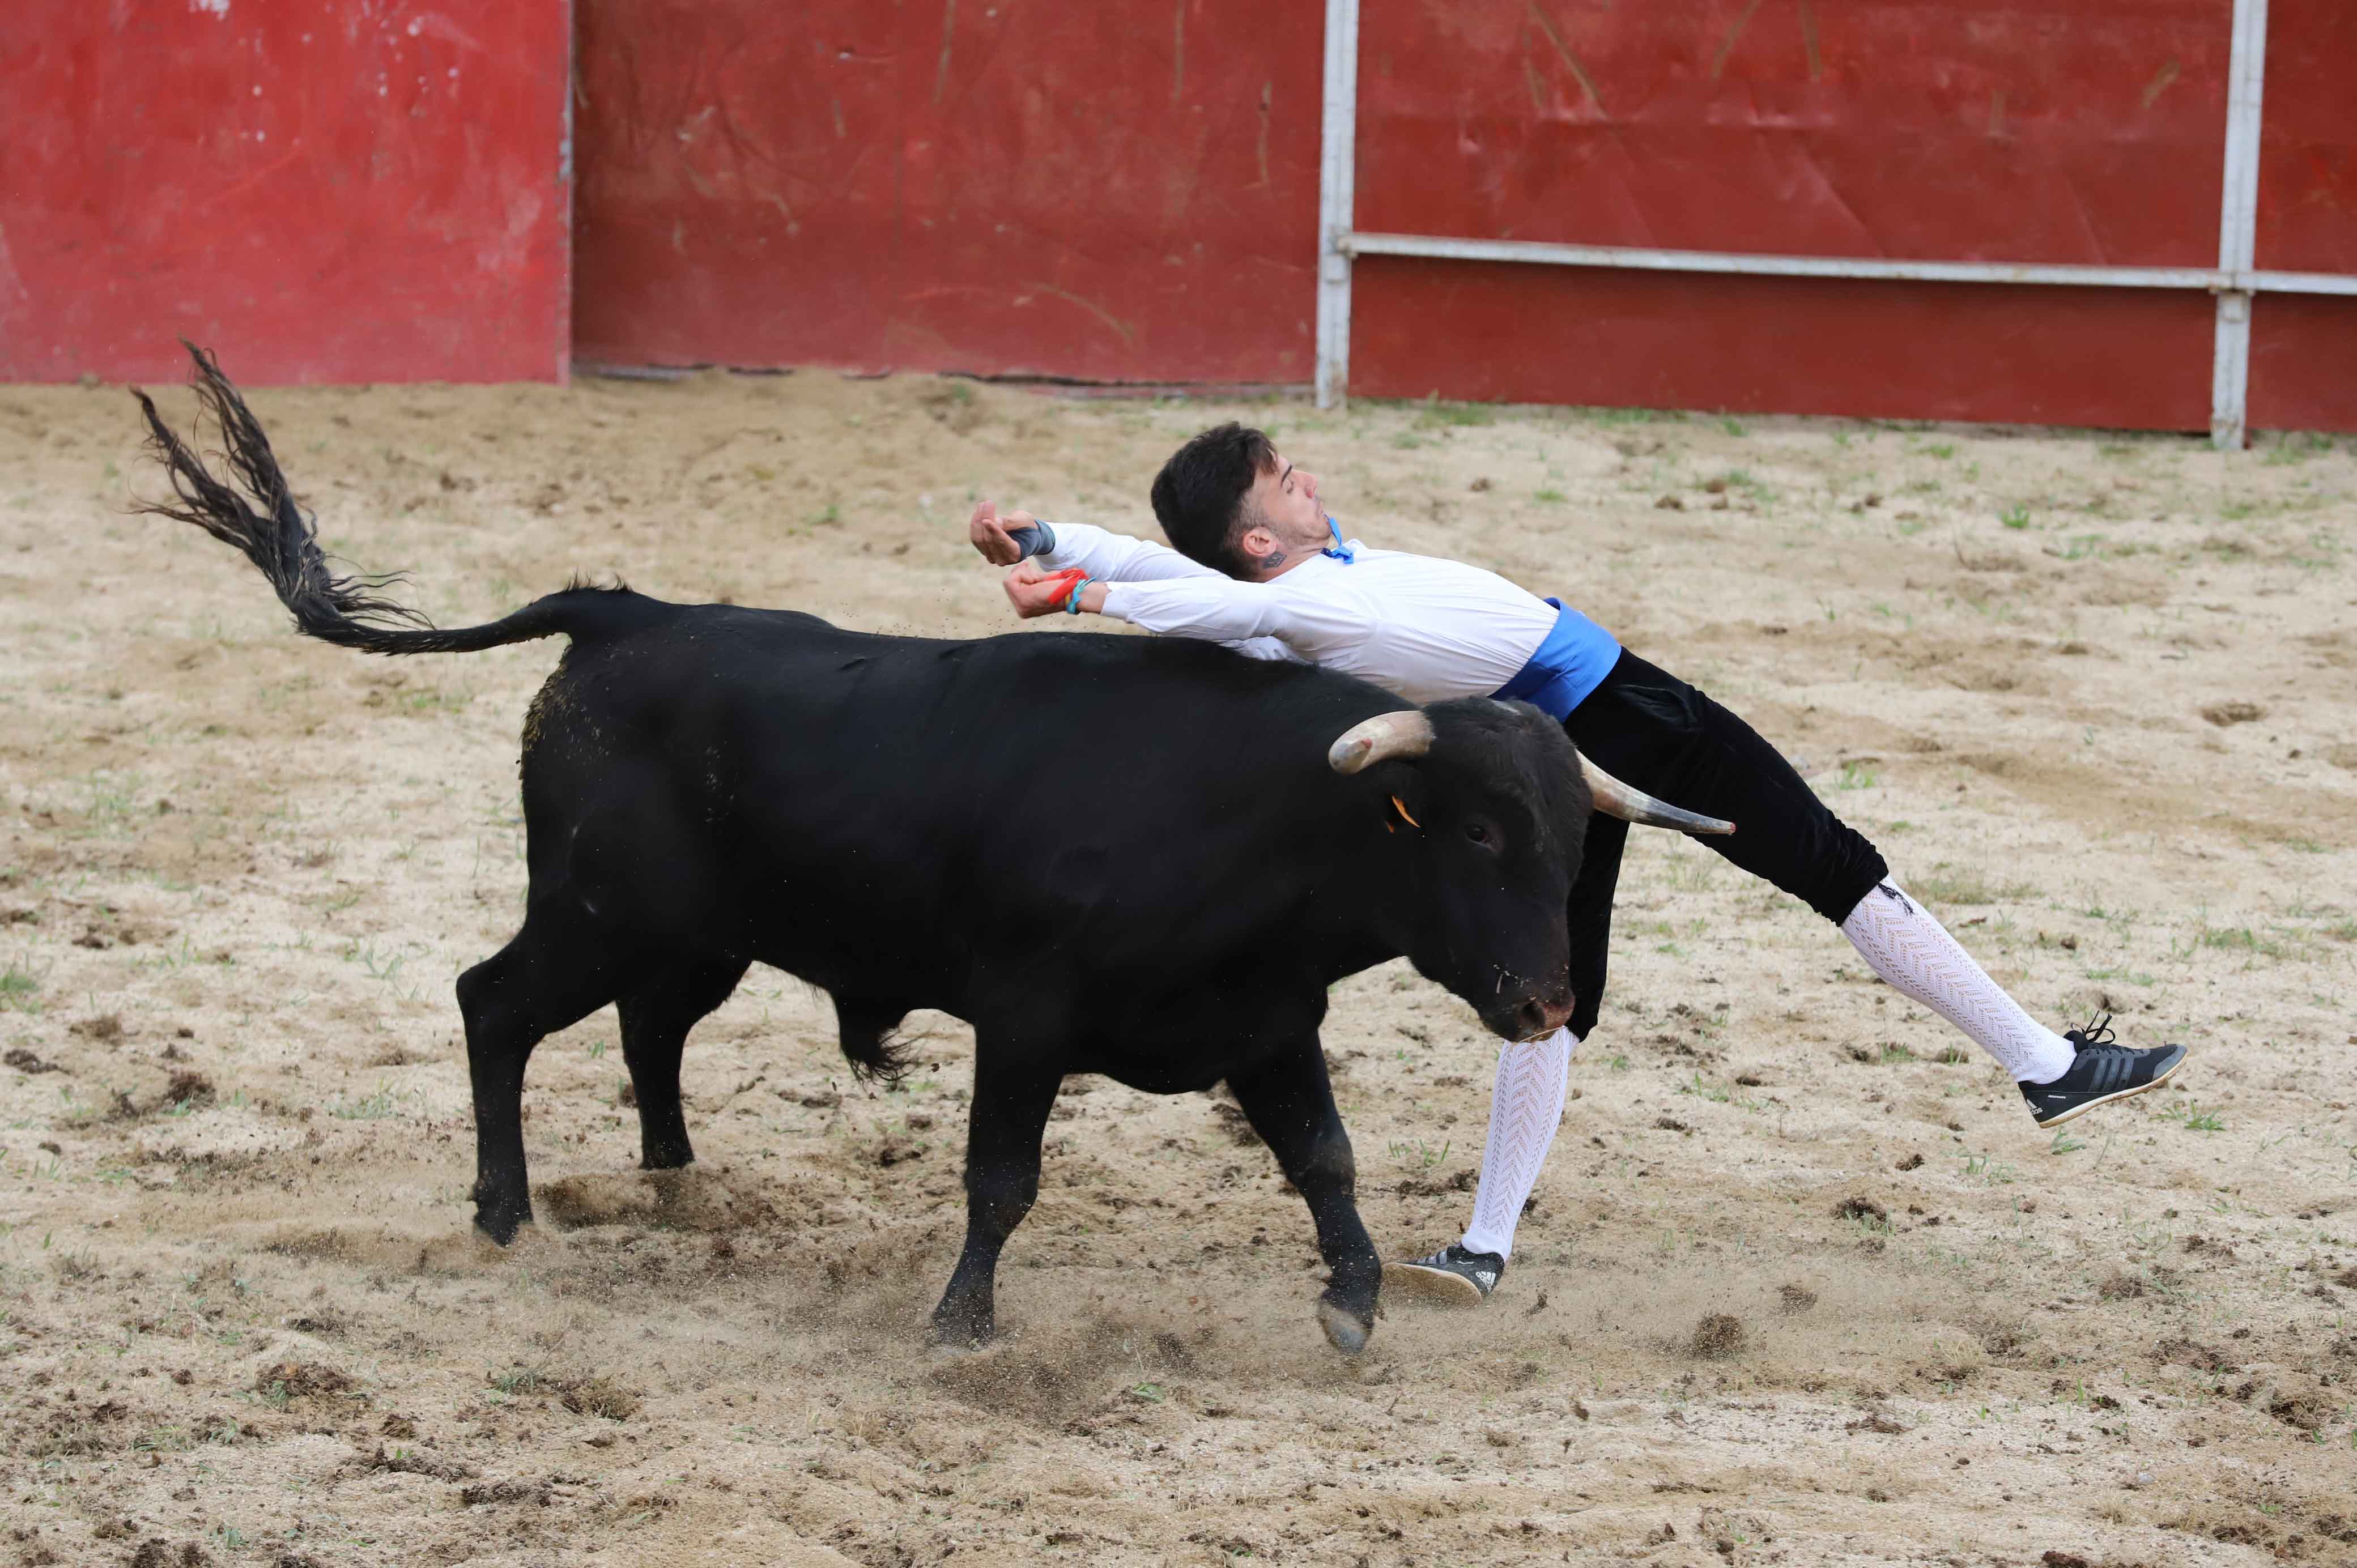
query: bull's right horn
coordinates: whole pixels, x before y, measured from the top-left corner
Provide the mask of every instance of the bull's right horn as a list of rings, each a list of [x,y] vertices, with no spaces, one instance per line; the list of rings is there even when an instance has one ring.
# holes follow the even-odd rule
[[[1701,834],[1728,834],[1735,832],[1734,822],[1706,817],[1665,803],[1612,777],[1582,753],[1578,760],[1597,811],[1635,823]]]
[[[1429,718],[1418,709],[1381,714],[1354,725],[1333,743],[1328,753],[1329,765],[1337,772],[1352,775],[1379,761],[1394,757],[1419,758],[1428,752],[1436,736]]]

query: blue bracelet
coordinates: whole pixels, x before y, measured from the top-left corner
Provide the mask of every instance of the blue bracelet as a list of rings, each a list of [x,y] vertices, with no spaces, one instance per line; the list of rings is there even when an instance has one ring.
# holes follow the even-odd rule
[[[1081,597],[1086,588],[1097,583],[1099,579],[1084,575],[1073,587],[1065,607],[1068,613],[1076,616],[1082,613]]]

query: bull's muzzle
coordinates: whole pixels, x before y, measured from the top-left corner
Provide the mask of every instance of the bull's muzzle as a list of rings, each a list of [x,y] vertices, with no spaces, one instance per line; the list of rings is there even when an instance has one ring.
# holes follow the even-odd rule
[[[1545,991],[1529,992],[1517,998],[1511,995],[1501,998],[1495,1005],[1480,1010],[1483,1025],[1501,1038],[1523,1043],[1543,1039],[1566,1025],[1575,1009],[1577,997],[1566,980]]]

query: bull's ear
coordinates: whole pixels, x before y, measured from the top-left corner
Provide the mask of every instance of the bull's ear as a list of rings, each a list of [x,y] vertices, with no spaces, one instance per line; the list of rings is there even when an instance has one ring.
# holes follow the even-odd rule
[[[1434,729],[1428,717],[1419,709],[1379,714],[1350,728],[1329,747],[1328,761],[1338,773],[1354,774],[1375,763],[1391,758],[1416,758],[1426,755],[1434,742]]]

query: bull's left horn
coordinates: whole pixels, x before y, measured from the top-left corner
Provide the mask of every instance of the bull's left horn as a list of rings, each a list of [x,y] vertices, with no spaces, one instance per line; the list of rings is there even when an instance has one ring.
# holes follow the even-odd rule
[[[1582,771],[1590,790],[1596,809],[1610,816],[1635,823],[1703,834],[1728,834],[1735,832],[1734,822],[1706,817],[1669,805],[1615,779],[1583,754],[1578,757]]]
[[[1337,772],[1351,775],[1377,762],[1394,757],[1420,757],[1427,754],[1435,739],[1431,721],[1419,710],[1383,714],[1352,726],[1333,743],[1328,753],[1329,765]]]

